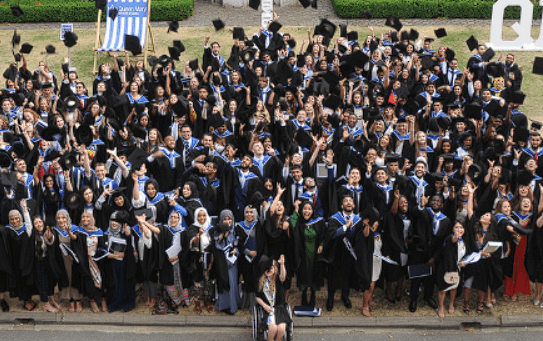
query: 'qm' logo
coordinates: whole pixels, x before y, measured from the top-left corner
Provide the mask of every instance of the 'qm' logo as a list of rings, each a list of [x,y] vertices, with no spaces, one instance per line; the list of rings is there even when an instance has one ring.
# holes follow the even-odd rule
[[[533,4],[528,0],[499,0],[493,5],[490,38],[490,42],[487,46],[495,50],[519,50],[534,51],[543,50],[543,24],[541,30],[538,39],[534,41],[531,37],[531,32],[533,13]],[[504,9],[509,6],[521,6],[520,22],[515,23],[511,27],[518,35],[517,39],[510,41],[504,41],[502,37]],[[540,5],[543,5],[543,0],[540,0]]]

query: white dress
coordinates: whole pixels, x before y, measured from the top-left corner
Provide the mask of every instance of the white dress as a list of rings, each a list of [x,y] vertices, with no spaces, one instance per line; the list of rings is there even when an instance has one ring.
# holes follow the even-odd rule
[[[376,256],[380,256],[382,255],[381,251],[382,245],[382,239],[380,234],[376,233],[374,236],[374,249],[372,276],[372,282],[374,282],[378,280],[380,276],[381,272],[382,264],[382,259]]]

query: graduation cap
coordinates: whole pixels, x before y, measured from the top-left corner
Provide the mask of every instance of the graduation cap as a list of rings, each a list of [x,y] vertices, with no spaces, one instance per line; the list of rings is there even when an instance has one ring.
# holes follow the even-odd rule
[[[514,142],[528,142],[529,136],[529,132],[527,128],[521,127],[516,127],[514,131]]]
[[[139,37],[132,35],[125,35],[125,50],[132,52],[134,56],[138,55],[142,53],[142,50]]]
[[[409,36],[409,40],[414,41],[416,41],[417,40],[419,36],[419,32],[413,29],[411,29],[408,36]]]
[[[425,69],[432,70],[434,65],[434,60],[433,62],[432,56],[426,56],[425,54],[425,56],[421,58],[421,63],[423,68]]]
[[[484,62],[487,62],[495,56],[495,53],[493,49],[492,48],[488,48],[481,57]]]
[[[422,108],[427,105],[427,98],[425,96],[418,94],[414,99],[414,100],[417,104],[419,108]]]
[[[178,47],[172,46],[174,47],[168,47],[168,49],[170,56],[173,60],[175,60],[179,61],[180,51]]]
[[[493,77],[503,77],[505,73],[505,70],[503,66],[504,65],[499,62],[494,62],[487,65],[487,74]]]
[[[53,150],[51,151],[45,155],[44,160],[45,162],[49,162],[52,161],[57,158],[61,157],[61,155],[58,150]]]
[[[482,105],[478,102],[474,101],[466,105],[464,112],[464,115],[468,118],[472,118],[476,120],[480,120],[482,116],[482,109],[483,109]]]
[[[194,59],[194,60],[189,61],[189,66],[191,69],[195,71],[198,70],[198,59]]]
[[[28,54],[31,53],[32,49],[33,49],[33,45],[32,45],[28,43],[23,43],[19,52],[24,54]]]
[[[255,10],[259,10],[258,9],[260,5],[260,0],[249,0],[249,7]]]
[[[471,52],[479,46],[478,40],[472,35],[466,42],[468,47]]]
[[[72,112],[79,107],[80,107],[81,104],[77,97],[73,95],[69,95],[71,96],[68,96],[64,102],[64,103],[66,106],[68,111]]]
[[[532,121],[531,128],[537,130],[537,131],[541,130],[541,129],[543,125],[543,123],[535,120],[529,119]]]
[[[331,38],[333,37],[337,28],[337,25],[328,20],[329,19],[324,18],[319,25],[319,34],[320,34],[326,37]]]
[[[271,21],[268,27],[268,30],[271,32],[276,33],[280,30],[282,26],[283,25],[276,21]]]
[[[10,66],[4,71],[3,76],[4,78],[9,79],[13,81],[15,81],[17,74],[17,68],[12,66]]]
[[[63,135],[61,130],[55,127],[51,127],[44,128],[40,135],[44,141],[59,141],[62,139]]]
[[[73,210],[77,209],[83,205],[83,198],[78,192],[72,191],[67,194],[65,199],[65,203],[66,207],[72,210]]]
[[[398,17],[390,15],[390,16],[387,17],[387,21],[386,19],[385,25],[394,28],[396,31],[400,31],[403,26],[403,25]]]
[[[529,186],[534,177],[532,173],[532,172],[529,171],[525,169],[526,170],[522,170],[517,176],[517,181],[518,185],[525,186]]]
[[[116,8],[110,8],[109,11],[109,17],[114,21],[116,18],[118,13],[118,9]]]
[[[243,27],[234,27],[233,32],[233,39],[244,40],[245,38],[245,33]]]
[[[81,125],[80,127],[76,129],[75,134],[74,134],[79,145],[84,145],[88,147],[92,142],[93,140],[93,135],[90,126],[86,125]]]
[[[112,213],[110,217],[110,221],[114,221],[119,223],[122,224],[128,223],[130,218],[129,213],[125,210],[119,210],[121,211],[116,211]],[[123,188],[122,190],[126,189],[127,188]],[[116,189],[116,191],[118,190],[120,189]]]
[[[185,52],[186,49],[182,41],[178,40],[173,40],[173,46],[178,48],[180,52],[181,53]]]
[[[330,44],[331,38],[327,36],[323,36],[322,41],[322,45],[326,47],[328,47]]]
[[[76,45],[77,43],[78,37],[74,32],[68,31],[70,32],[65,32],[64,37],[64,43],[66,47],[70,48]]]
[[[248,63],[253,60],[254,60],[255,56],[255,54],[254,50],[250,49],[246,49],[248,50],[243,51],[242,55],[242,59],[244,63]]]
[[[340,30],[340,37],[347,37],[347,25],[343,24],[339,24]]]
[[[224,28],[225,26],[224,22],[220,19],[216,19],[212,21],[212,23],[216,31],[218,31]]]
[[[167,33],[171,32],[172,31],[177,33],[179,28],[179,22],[176,20],[172,21],[168,21],[168,28]]]
[[[342,99],[339,96],[332,94],[323,100],[323,106],[331,109],[335,110],[340,107],[341,107],[343,103]]]
[[[418,111],[420,108],[415,101],[416,100],[410,99],[408,99],[404,105],[403,108],[407,115],[416,115]]]
[[[131,154],[129,155],[127,159],[132,165],[131,169],[134,170],[139,170],[142,164],[146,162],[148,155],[145,151],[139,148],[135,148]]]
[[[350,60],[349,58],[350,64],[351,64],[356,67],[363,68],[365,64],[369,61],[369,57],[361,50],[357,50],[352,54]]]
[[[20,92],[13,92],[15,93],[10,93],[10,96],[14,101],[17,106],[22,106],[24,102],[25,98],[24,94]]]
[[[63,170],[68,170],[72,168],[76,163],[76,158],[74,154],[72,153],[67,153],[63,155],[62,155],[59,161],[59,163]]]
[[[17,186],[18,181],[16,172],[11,172],[7,173],[5,172],[1,172],[0,175],[0,184],[5,187],[13,187]]]
[[[310,6],[311,5],[311,1],[309,0],[299,0],[300,4],[302,5],[304,9]]]
[[[17,32],[18,31],[14,30],[14,33],[11,41],[12,43],[13,48],[15,45],[19,44],[21,40],[21,36],[17,34]]]
[[[432,43],[434,40],[434,38],[428,37],[424,39],[424,42],[427,42]]]
[[[158,57],[154,56],[150,56],[147,60],[148,64],[152,67],[156,66],[157,65],[159,60]]]
[[[292,50],[296,45],[296,43],[295,39],[291,39],[287,40],[288,47],[289,46]]]
[[[23,15],[24,13],[20,7],[18,6],[11,6],[11,9],[12,13],[15,17],[19,17]]]
[[[390,38],[393,43],[395,43],[399,41],[398,37],[398,33],[394,31],[391,31],[389,34]]]
[[[475,186],[478,186],[482,181],[485,175],[481,168],[478,164],[474,163],[468,168],[468,175],[473,182]]]
[[[400,36],[400,40],[402,41],[409,40],[409,33],[406,31],[402,31]]]
[[[347,35],[348,42],[349,41],[354,41],[358,40],[358,32],[356,31],[350,31]]]
[[[105,8],[107,4],[107,0],[95,0],[95,6],[97,9],[104,10],[104,8]]]
[[[441,28],[434,30],[434,32],[436,36],[438,39],[443,37],[447,36],[447,32],[446,32],[445,28]]]
[[[173,60],[167,55],[161,55],[158,59],[158,64],[163,65],[161,66],[165,67]]]
[[[532,73],[536,74],[543,75],[543,57],[535,57],[533,65],[533,68]]]
[[[452,61],[455,57],[455,51],[450,48],[447,48],[445,52],[447,60],[450,61]]]
[[[6,153],[8,152],[4,150],[0,150],[0,167],[5,168],[9,168],[11,165],[13,161],[9,153]],[[3,175],[3,172],[2,173]]]
[[[521,105],[523,104],[526,96],[527,95],[520,90],[517,90],[513,92],[510,97],[510,102],[515,103]]]
[[[24,158],[25,154],[24,146],[22,142],[19,140],[17,141],[12,143],[12,144],[8,152],[10,155],[14,153],[15,153],[17,158]]]

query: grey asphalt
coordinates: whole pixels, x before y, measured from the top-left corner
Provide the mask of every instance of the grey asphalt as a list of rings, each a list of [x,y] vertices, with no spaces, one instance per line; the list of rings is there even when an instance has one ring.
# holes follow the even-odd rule
[[[20,313],[0,313],[0,326],[51,325],[61,326],[65,325],[76,326],[105,325],[129,327],[133,326],[166,327],[223,327],[245,329],[252,327],[250,318],[234,316],[187,316],[165,315],[133,315],[117,313],[111,314],[73,314],[55,313],[22,312]],[[518,327],[543,327],[543,315],[503,315],[499,317],[481,317],[475,316],[438,318],[438,317],[320,317],[313,318],[309,317],[294,317],[294,328],[356,328],[377,329],[388,328],[392,330],[397,329],[454,330],[462,329],[463,323],[475,323],[475,328]],[[470,325],[465,328],[474,328]]]
[[[208,1],[196,0],[194,10],[194,15],[179,23],[181,27],[200,27],[211,26],[211,20],[219,18],[225,22],[226,26],[260,26],[260,10],[256,11],[248,7],[238,8],[223,6],[217,2],[213,3]],[[310,7],[304,9],[301,5],[286,7],[274,6],[274,10],[280,16],[279,21],[286,26],[313,26],[318,24],[322,18],[327,18],[337,24],[346,24],[354,26],[384,26],[385,19],[381,18],[373,19],[342,19],[334,12],[331,0],[319,0],[317,10]],[[410,18],[401,20],[404,26],[446,26],[450,25],[463,26],[490,26],[490,19],[449,18],[422,19]],[[60,23],[4,23],[0,25],[0,30],[27,29],[31,30],[40,29],[60,29]],[[74,23],[74,29],[87,29],[96,27],[95,21],[85,23]],[[152,22],[152,27],[168,27],[167,22]],[[510,26],[518,20],[504,20],[504,26]],[[532,27],[541,25],[541,19],[533,20]]]

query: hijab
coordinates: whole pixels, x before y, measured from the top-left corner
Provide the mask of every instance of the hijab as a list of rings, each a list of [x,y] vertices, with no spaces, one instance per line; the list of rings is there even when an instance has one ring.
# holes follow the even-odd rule
[[[207,211],[204,207],[200,207],[196,209],[194,215],[194,221],[193,225],[194,225],[205,231],[207,231],[211,225],[211,220]],[[200,212],[202,212],[203,211],[206,215],[206,220],[203,225],[198,222],[198,216]]]
[[[66,219],[67,220],[66,225],[66,227],[71,227],[72,223],[70,216],[67,210],[63,209],[62,209],[58,211],[57,210],[56,218],[58,222],[58,219],[59,215],[63,215]],[[57,222],[56,227],[57,229],[64,232],[67,232],[65,228],[59,226]]]
[[[228,209],[225,209],[221,211],[219,217],[219,222],[222,223],[223,223],[225,217],[230,217],[234,224],[234,216],[232,211]]]
[[[19,225],[15,226],[11,225],[12,228],[16,230],[20,230],[24,225],[24,220],[21,214],[18,210],[14,209],[12,210],[10,210],[8,216],[10,218],[14,216],[18,216],[20,220]]]

